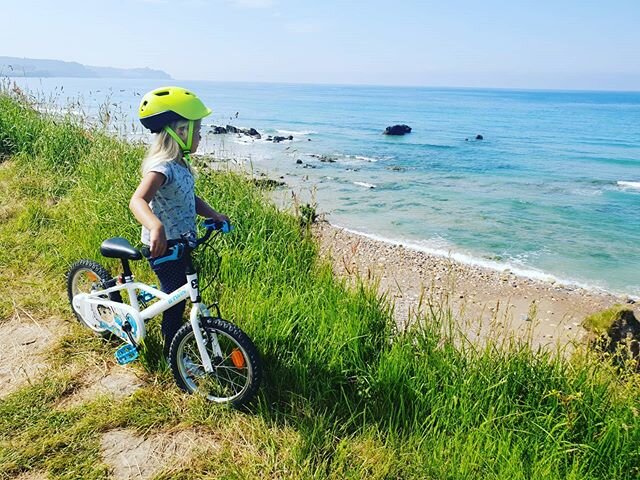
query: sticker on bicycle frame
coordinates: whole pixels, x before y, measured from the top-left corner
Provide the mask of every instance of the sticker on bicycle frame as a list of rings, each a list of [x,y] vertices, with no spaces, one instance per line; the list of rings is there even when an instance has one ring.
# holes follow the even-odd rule
[[[124,329],[125,322],[129,324],[131,328],[131,334],[134,339],[139,339],[141,336],[138,327],[138,323],[132,315],[123,308],[119,308],[101,304],[92,304],[92,311],[94,317],[98,322],[100,328],[106,329],[126,341],[128,341],[128,337]]]

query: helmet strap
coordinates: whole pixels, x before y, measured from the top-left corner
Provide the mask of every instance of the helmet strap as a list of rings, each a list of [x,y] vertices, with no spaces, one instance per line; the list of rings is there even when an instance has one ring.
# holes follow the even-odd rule
[[[193,138],[194,128],[195,121],[189,119],[188,123],[187,144],[182,139],[172,128],[168,126],[164,126],[164,130],[173,138],[182,150],[183,156],[186,160],[190,162],[190,155],[193,142]]]

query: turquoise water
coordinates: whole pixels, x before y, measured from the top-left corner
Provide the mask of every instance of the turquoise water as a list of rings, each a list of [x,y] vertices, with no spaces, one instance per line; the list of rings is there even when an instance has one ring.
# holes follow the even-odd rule
[[[321,211],[328,212],[330,222],[386,240],[407,243],[424,250],[455,255],[463,261],[510,269],[530,276],[548,278],[640,296],[640,93],[610,92],[563,92],[344,86],[179,82],[196,90],[215,111],[207,123],[254,127],[264,134],[294,134],[294,141],[276,144],[226,136],[205,135],[203,148],[219,155],[250,159],[255,168],[282,175],[298,189],[313,189]],[[20,83],[55,96],[61,102],[81,94],[90,114],[108,97],[121,118],[133,115],[141,94],[157,85],[153,82],[104,79],[27,79]],[[414,131],[405,137],[388,137],[381,134],[386,126],[406,122]],[[322,162],[311,154],[330,156],[334,163]],[[475,141],[476,133],[485,136],[483,141]]]

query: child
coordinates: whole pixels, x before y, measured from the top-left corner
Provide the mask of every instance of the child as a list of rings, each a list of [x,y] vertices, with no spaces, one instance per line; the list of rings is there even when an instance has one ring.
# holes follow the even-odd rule
[[[149,246],[152,259],[166,254],[167,239],[179,239],[181,234],[196,230],[196,214],[219,221],[229,221],[227,217],[217,212],[202,199],[195,195],[193,170],[190,164],[190,154],[195,152],[200,142],[201,119],[212,113],[194,93],[179,87],[163,87],[147,93],[142,99],[139,110],[139,117],[144,127],[157,134],[142,164],[142,180],[131,198],[129,207],[142,226],[141,242]],[[172,292],[186,283],[185,265],[184,258],[151,266],[160,281],[162,291],[166,293]],[[165,356],[167,356],[172,339],[181,325],[185,305],[184,301],[164,312],[162,323]]]

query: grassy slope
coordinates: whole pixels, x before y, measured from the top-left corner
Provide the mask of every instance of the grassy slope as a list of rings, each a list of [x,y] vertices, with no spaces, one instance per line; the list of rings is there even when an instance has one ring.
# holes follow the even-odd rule
[[[460,347],[461,343],[441,334],[441,319],[428,318],[425,327],[401,334],[393,331],[391,313],[371,288],[346,289],[316,257],[316,247],[292,216],[277,211],[245,180],[234,174],[207,172],[198,177],[198,192],[233,219],[238,229],[223,240],[220,299],[223,312],[251,335],[265,360],[266,374],[260,397],[250,414],[233,412],[178,393],[168,373],[157,366],[158,324],[152,322],[148,352],[140,366],[148,385],[122,403],[99,398],[66,410],[51,408],[78,388],[84,370],[95,367],[95,361],[109,361],[116,346],[103,343],[69,322],[69,332],[51,353],[52,374],[0,402],[0,479],[34,467],[60,478],[104,478],[108,468],[100,461],[99,434],[119,426],[145,431],[196,427],[214,433],[221,446],[178,472],[167,473],[165,478],[187,478],[211,475],[222,478],[269,476],[289,478],[628,478],[640,475],[640,426],[637,377],[616,377],[607,365],[581,357],[570,362],[515,345],[506,349]],[[20,307],[39,317],[54,316],[70,319],[62,276],[70,263],[80,257],[98,258],[100,240],[119,234],[136,242],[139,230],[126,206],[137,181],[142,147],[121,142],[69,119],[47,119],[30,108],[26,100],[0,94],[0,193],[0,319],[7,319]],[[147,266],[135,269],[142,278],[151,279]]]

